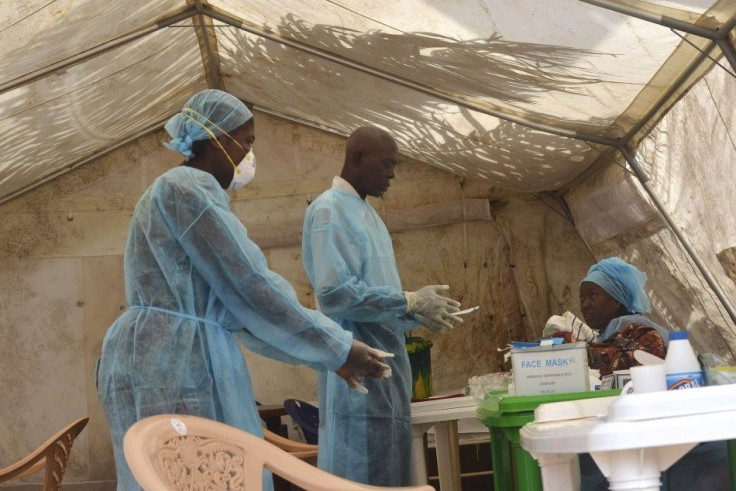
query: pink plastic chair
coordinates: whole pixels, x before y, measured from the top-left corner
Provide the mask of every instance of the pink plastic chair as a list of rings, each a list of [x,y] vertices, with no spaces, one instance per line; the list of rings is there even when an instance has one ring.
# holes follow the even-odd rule
[[[434,491],[429,485],[396,488],[378,487],[357,483],[332,475],[305,462],[261,438],[222,423],[198,417],[182,415],[159,415],[144,419],[134,424],[127,432],[124,439],[124,454],[132,473],[143,488],[149,490],[217,489],[262,491],[262,473],[264,468],[294,484],[308,491],[362,491],[371,490]]]

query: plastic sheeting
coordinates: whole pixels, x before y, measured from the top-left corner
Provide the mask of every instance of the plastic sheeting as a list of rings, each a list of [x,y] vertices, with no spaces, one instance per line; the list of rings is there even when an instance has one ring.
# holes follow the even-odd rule
[[[604,143],[635,136],[659,117],[658,105],[668,106],[711,65],[705,60],[679,90],[670,90],[700,52],[666,27],[574,0],[541,2],[406,0],[389,4],[376,0],[256,1],[214,0],[210,1],[134,0],[116,6],[102,0],[10,1],[0,13],[0,130],[5,137],[0,145],[0,200],[4,200],[161,124],[192,93],[208,85],[221,87],[264,109],[347,133],[361,124],[379,124],[397,136],[403,154],[457,174],[485,180],[505,189],[533,192],[560,189],[606,156]],[[619,2],[713,30],[730,21],[736,11],[735,2],[663,1],[653,3]],[[687,34],[688,41],[701,49],[706,41]],[[200,11],[209,35],[199,35]]]
[[[707,75],[666,115],[640,144],[639,157],[650,180],[649,184],[731,304],[736,303],[736,284],[718,258],[719,253],[736,245],[736,223],[732,218],[736,197],[733,192],[734,166],[736,159],[736,118],[732,101],[736,99],[736,85],[732,76],[720,68]],[[691,333],[691,340],[699,352],[715,352],[733,359],[736,352],[736,326],[691,259],[641,190],[635,179],[620,167],[612,166],[604,172],[593,176],[565,195],[575,219],[576,227],[598,258],[616,254],[632,262],[649,275],[647,286],[656,321],[671,330],[688,329]]]
[[[715,254],[736,244],[736,231],[709,218],[714,202],[731,203],[724,186],[733,180],[726,163],[733,162],[733,82],[727,77],[715,85],[702,78],[722,54],[712,41],[591,4],[600,2],[620,11],[630,7],[693,31],[725,33],[735,25],[736,4],[733,0],[577,1],[495,0],[405,0],[389,4],[376,0],[314,0],[299,2],[280,0],[134,0],[115,6],[101,0],[10,1],[0,15],[0,203],[160,126],[193,93],[210,85],[225,89],[263,110],[345,134],[362,124],[376,124],[391,130],[406,156],[462,176],[479,179],[501,189],[524,192],[564,191],[577,231],[596,255],[640,249],[651,255],[669,254],[673,270],[694,272],[698,285],[680,282],[703,306],[692,309],[721,327],[730,326],[702,279],[632,177],[605,166],[615,154],[611,149],[627,141],[634,150],[642,139],[641,155],[656,190],[733,303],[736,295]],[[697,82],[696,96],[686,93]],[[676,113],[667,113],[680,98]]]
[[[185,100],[196,90],[206,88],[196,36],[190,28],[156,32],[143,39],[122,46],[87,61],[0,94],[0,156],[0,194],[5,195],[53,175],[58,171],[108,149],[152,127],[157,127],[181,107],[181,99]]]
[[[595,180],[589,180],[579,185],[572,191],[566,194],[570,209],[575,221],[575,226],[582,239],[589,245],[595,245],[615,237],[630,230],[645,226],[654,221],[659,221],[657,212],[644,198],[630,176],[624,178],[620,168],[612,167],[605,171],[603,175],[597,175]]]

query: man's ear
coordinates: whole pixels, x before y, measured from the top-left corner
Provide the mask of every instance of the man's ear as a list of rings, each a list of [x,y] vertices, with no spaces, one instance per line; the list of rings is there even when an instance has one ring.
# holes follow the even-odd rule
[[[357,150],[352,153],[351,158],[351,163],[355,166],[359,166],[361,162],[362,156],[362,152],[361,150]]]

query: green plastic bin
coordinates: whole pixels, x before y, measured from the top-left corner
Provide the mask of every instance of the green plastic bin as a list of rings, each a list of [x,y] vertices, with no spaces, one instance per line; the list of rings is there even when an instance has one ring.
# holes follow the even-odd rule
[[[620,389],[556,394],[525,396],[510,396],[504,392],[490,392],[477,410],[477,419],[489,429],[491,442],[491,455],[495,491],[538,491],[542,489],[540,469],[535,459],[520,446],[519,430],[526,424],[534,420],[534,411],[540,404],[620,395]]]

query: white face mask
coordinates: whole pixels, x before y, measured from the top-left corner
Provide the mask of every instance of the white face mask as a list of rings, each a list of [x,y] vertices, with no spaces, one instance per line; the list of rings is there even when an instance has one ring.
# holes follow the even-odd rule
[[[236,167],[234,171],[233,179],[228,187],[228,190],[232,191],[243,187],[254,179],[256,168],[256,159],[252,150],[246,154],[246,155]]]

